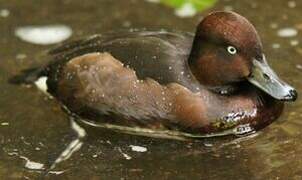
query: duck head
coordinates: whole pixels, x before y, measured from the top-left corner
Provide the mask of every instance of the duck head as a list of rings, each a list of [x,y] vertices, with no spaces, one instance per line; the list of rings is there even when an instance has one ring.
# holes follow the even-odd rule
[[[239,83],[246,81],[259,88],[274,98],[279,100],[288,101],[294,101],[297,97],[297,93],[295,89],[280,79],[276,74],[269,66],[264,55],[261,42],[257,32],[253,25],[245,18],[238,14],[233,12],[214,12],[204,18],[200,24],[198,25],[189,60],[189,65],[196,79],[203,85],[214,91],[218,91],[222,94],[227,94],[232,92]]]

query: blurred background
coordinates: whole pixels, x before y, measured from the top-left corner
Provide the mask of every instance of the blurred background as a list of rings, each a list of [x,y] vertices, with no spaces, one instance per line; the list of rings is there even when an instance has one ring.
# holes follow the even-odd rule
[[[15,86],[8,83],[8,79],[24,69],[37,66],[46,62],[40,55],[55,44],[66,40],[76,39],[92,34],[133,28],[160,29],[185,31],[194,33],[195,27],[206,14],[215,10],[232,10],[241,14],[251,21],[257,29],[262,39],[268,62],[278,74],[297,89],[302,94],[302,2],[297,0],[153,0],[96,0],[92,1],[74,0],[28,0],[24,1],[14,0],[0,0],[0,179],[36,179],[43,176],[42,169],[55,159],[66,147],[76,135],[71,129],[68,118],[56,101],[48,98],[34,87],[20,86]],[[220,138],[207,139],[197,142],[186,142],[147,138],[115,133],[104,129],[88,128],[88,135],[81,149],[75,153],[67,160],[60,163],[45,177],[51,179],[302,179],[302,136],[301,132],[302,124],[302,101],[300,97],[296,102],[287,105],[283,114],[277,121],[252,137],[238,139]]]

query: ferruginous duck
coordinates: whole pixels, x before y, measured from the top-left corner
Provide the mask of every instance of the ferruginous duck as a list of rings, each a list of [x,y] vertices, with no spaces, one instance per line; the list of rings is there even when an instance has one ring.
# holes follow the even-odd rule
[[[212,13],[205,17],[197,27],[195,36],[188,33],[160,31],[133,31],[96,35],[61,45],[48,52],[52,59],[49,64],[33,71],[24,78],[25,82],[31,82],[41,77],[47,77],[47,91],[67,108],[74,115],[91,121],[108,123],[123,126],[176,131],[197,134],[209,134],[230,130],[234,135],[253,131],[263,128],[278,118],[282,112],[284,101],[294,101],[297,97],[296,90],[281,80],[269,66],[264,55],[261,42],[256,30],[248,20],[237,13],[220,11]]]

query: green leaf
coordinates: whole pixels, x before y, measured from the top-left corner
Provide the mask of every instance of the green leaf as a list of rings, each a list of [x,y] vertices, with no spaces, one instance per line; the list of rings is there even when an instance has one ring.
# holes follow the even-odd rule
[[[199,12],[200,12],[206,9],[211,7],[215,4],[217,0],[161,0],[161,3],[165,4],[176,9],[180,8],[186,4],[190,4]]]

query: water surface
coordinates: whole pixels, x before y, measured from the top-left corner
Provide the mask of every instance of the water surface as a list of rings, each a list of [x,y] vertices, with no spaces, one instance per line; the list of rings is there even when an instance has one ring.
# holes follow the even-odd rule
[[[91,34],[123,29],[133,28],[172,29],[193,32],[195,26],[205,14],[213,10],[231,9],[244,15],[256,26],[262,39],[268,61],[280,76],[295,87],[302,94],[302,5],[301,1],[249,0],[219,0],[212,9],[191,18],[182,18],[175,16],[173,9],[157,4],[141,0],[98,0],[94,1],[68,0],[48,0],[40,1],[30,0],[22,1],[12,0],[8,1],[0,0],[0,35],[0,169],[0,179],[35,179],[42,176],[42,172],[28,169],[28,162],[45,164],[51,162],[61,153],[75,136],[75,133],[71,130],[68,117],[56,101],[48,98],[34,87],[16,86],[9,84],[7,80],[24,69],[45,63],[45,59],[41,58],[42,52],[52,46],[36,45],[24,42],[16,37],[14,33],[15,29],[21,26],[63,24],[72,28],[73,32],[72,39]],[[84,141],[83,147],[69,159],[61,163],[54,169],[57,173],[48,174],[47,178],[78,179],[210,179],[302,179],[302,133],[302,101],[300,97],[297,102],[287,105],[285,111],[279,120],[257,134],[257,136],[243,141],[233,141],[225,139],[208,139],[198,142],[185,142],[147,138],[115,133],[107,130],[88,128],[88,136]],[[278,36],[278,30],[288,28],[295,29],[299,34],[288,37]],[[133,151],[133,146],[140,146],[148,149],[144,152]]]

